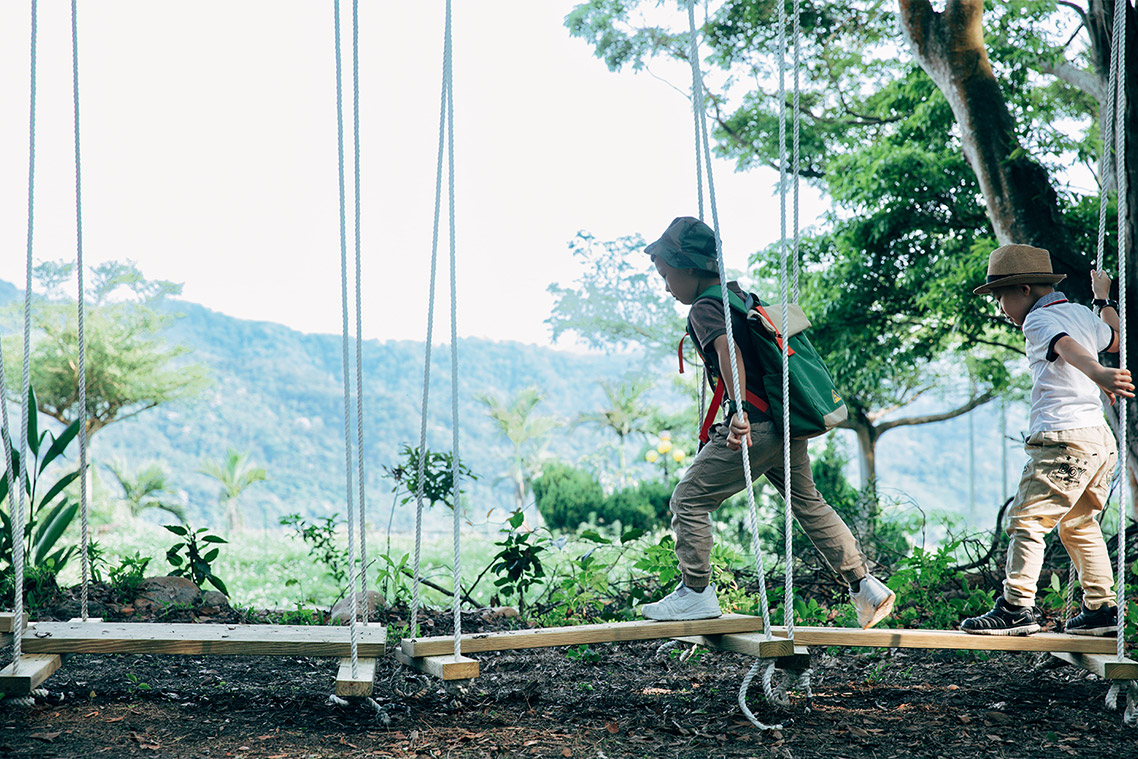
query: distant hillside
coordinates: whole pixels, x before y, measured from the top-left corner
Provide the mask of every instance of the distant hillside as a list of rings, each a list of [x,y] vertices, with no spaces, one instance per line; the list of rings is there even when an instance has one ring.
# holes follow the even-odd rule
[[[189,506],[191,520],[220,527],[216,482],[197,471],[204,458],[222,458],[229,447],[248,452],[253,462],[268,469],[269,478],[240,496],[249,525],[274,524],[280,515],[296,512],[315,517],[343,511],[345,489],[341,343],[339,335],[307,335],[276,324],[236,319],[189,302],[175,301],[170,306],[182,316],[168,334],[171,340],[194,348],[188,359],[207,365],[213,384],[200,398],[155,409],[107,428],[95,438],[91,458],[100,463],[119,456],[135,466],[154,459],[164,464]],[[476,395],[490,391],[504,398],[529,385],[538,385],[546,398],[538,411],[568,420],[604,405],[599,379],[617,379],[630,369],[626,358],[596,354],[582,355],[521,343],[466,339],[459,341],[460,455],[480,478],[469,489],[474,514],[483,515],[492,507],[512,507],[508,489],[501,481],[507,449]],[[365,459],[370,519],[384,525],[391,502],[391,485],[382,468],[394,465],[402,444],[418,444],[423,353],[422,343],[374,340],[363,343]],[[882,491],[927,511],[944,510],[968,516],[968,419],[890,431],[878,445],[878,472]],[[975,525],[990,524],[1001,497],[1001,460],[997,406],[993,404],[974,413],[976,486]],[[450,450],[450,350],[445,346],[434,349],[427,444],[435,450]],[[554,432],[550,453],[575,462],[587,455],[605,457],[610,438],[590,428],[568,426]],[[665,362],[655,399],[672,408],[679,402],[667,379],[675,365]],[[1024,457],[1020,447],[1008,444],[1008,482],[1012,491]],[[1022,405],[1009,410],[1008,436],[1018,438],[1027,421]],[[20,290],[0,280],[0,304],[18,299]],[[396,529],[411,527],[413,515],[405,508],[396,515]],[[852,434],[843,433],[853,462]],[[848,474],[857,483],[856,463]]]

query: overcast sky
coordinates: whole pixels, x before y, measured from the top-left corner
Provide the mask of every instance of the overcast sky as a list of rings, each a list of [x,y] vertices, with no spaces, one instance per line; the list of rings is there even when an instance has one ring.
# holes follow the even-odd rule
[[[278,322],[306,332],[339,332],[341,316],[332,0],[197,0],[193,2],[101,0],[79,3],[84,249],[86,260],[134,259],[147,276],[185,283],[184,297],[233,316]],[[653,73],[611,73],[583,41],[571,39],[563,24],[571,0],[483,0],[455,3],[454,31],[459,335],[548,343],[549,283],[569,283],[580,274],[567,246],[579,229],[606,240],[635,232],[653,240],[674,216],[696,213],[692,124],[686,93],[690,75],[683,65],[654,67]],[[361,2],[362,228],[365,338],[423,339],[425,327],[440,89],[443,2]],[[35,258],[74,259],[75,233],[69,2],[39,3]],[[23,286],[26,241],[30,4],[4,1],[0,13],[0,278]],[[715,174],[728,267],[743,268],[748,254],[776,239],[779,213],[773,171],[735,174],[731,163],[716,160]],[[436,335],[448,335],[446,271],[441,271]],[[350,0],[343,0],[344,66],[350,76]],[[819,207],[814,201],[802,216],[812,221]],[[350,82],[345,85],[345,106],[351,108]]]

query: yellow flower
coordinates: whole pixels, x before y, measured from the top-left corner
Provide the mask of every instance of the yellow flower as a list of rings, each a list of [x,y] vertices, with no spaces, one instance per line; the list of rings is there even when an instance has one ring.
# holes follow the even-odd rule
[[[684,451],[680,449],[676,449],[676,450],[672,452],[672,457],[674,461],[678,464],[682,463],[686,457],[686,455]]]
[[[656,450],[661,454],[666,454],[673,449],[672,442],[668,439],[662,439],[660,443],[656,446]]]
[[[654,463],[658,460],[659,456],[656,450],[649,450],[645,455],[645,459],[650,463]]]

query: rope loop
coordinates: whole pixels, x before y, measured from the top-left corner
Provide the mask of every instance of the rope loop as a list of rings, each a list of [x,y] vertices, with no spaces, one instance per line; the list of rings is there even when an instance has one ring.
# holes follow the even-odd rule
[[[755,676],[763,666],[764,660],[760,659],[755,662],[744,677],[740,689],[738,696],[738,704],[745,717],[757,728],[762,731],[780,730],[784,728],[782,723],[772,724],[768,725],[758,720],[747,706],[746,699],[750,685]]]

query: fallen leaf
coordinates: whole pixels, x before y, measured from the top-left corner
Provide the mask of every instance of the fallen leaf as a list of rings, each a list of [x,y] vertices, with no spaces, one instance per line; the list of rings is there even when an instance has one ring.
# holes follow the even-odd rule
[[[562,750],[562,756],[566,757],[570,757],[572,756],[572,752],[568,747],[564,747]]]
[[[122,716],[106,719],[105,722],[110,723],[118,722],[123,720],[124,718],[125,720],[125,715]]]
[[[30,738],[46,742],[52,742],[61,734],[61,730],[56,732],[48,732],[34,733],[30,735]]]
[[[618,723],[615,721],[608,721],[605,726],[608,732],[614,734],[619,733],[620,729]]]
[[[850,733],[857,737],[866,738],[870,736],[869,732],[864,729],[854,726],[849,728]]]
[[[346,746],[350,747],[354,749],[358,749],[357,746],[345,740],[345,738],[341,736],[339,739],[339,743]]]
[[[85,718],[90,718],[98,715],[100,711],[96,710],[84,715]]]
[[[963,724],[969,724],[971,721],[971,717],[966,714],[957,714],[957,720]]]

